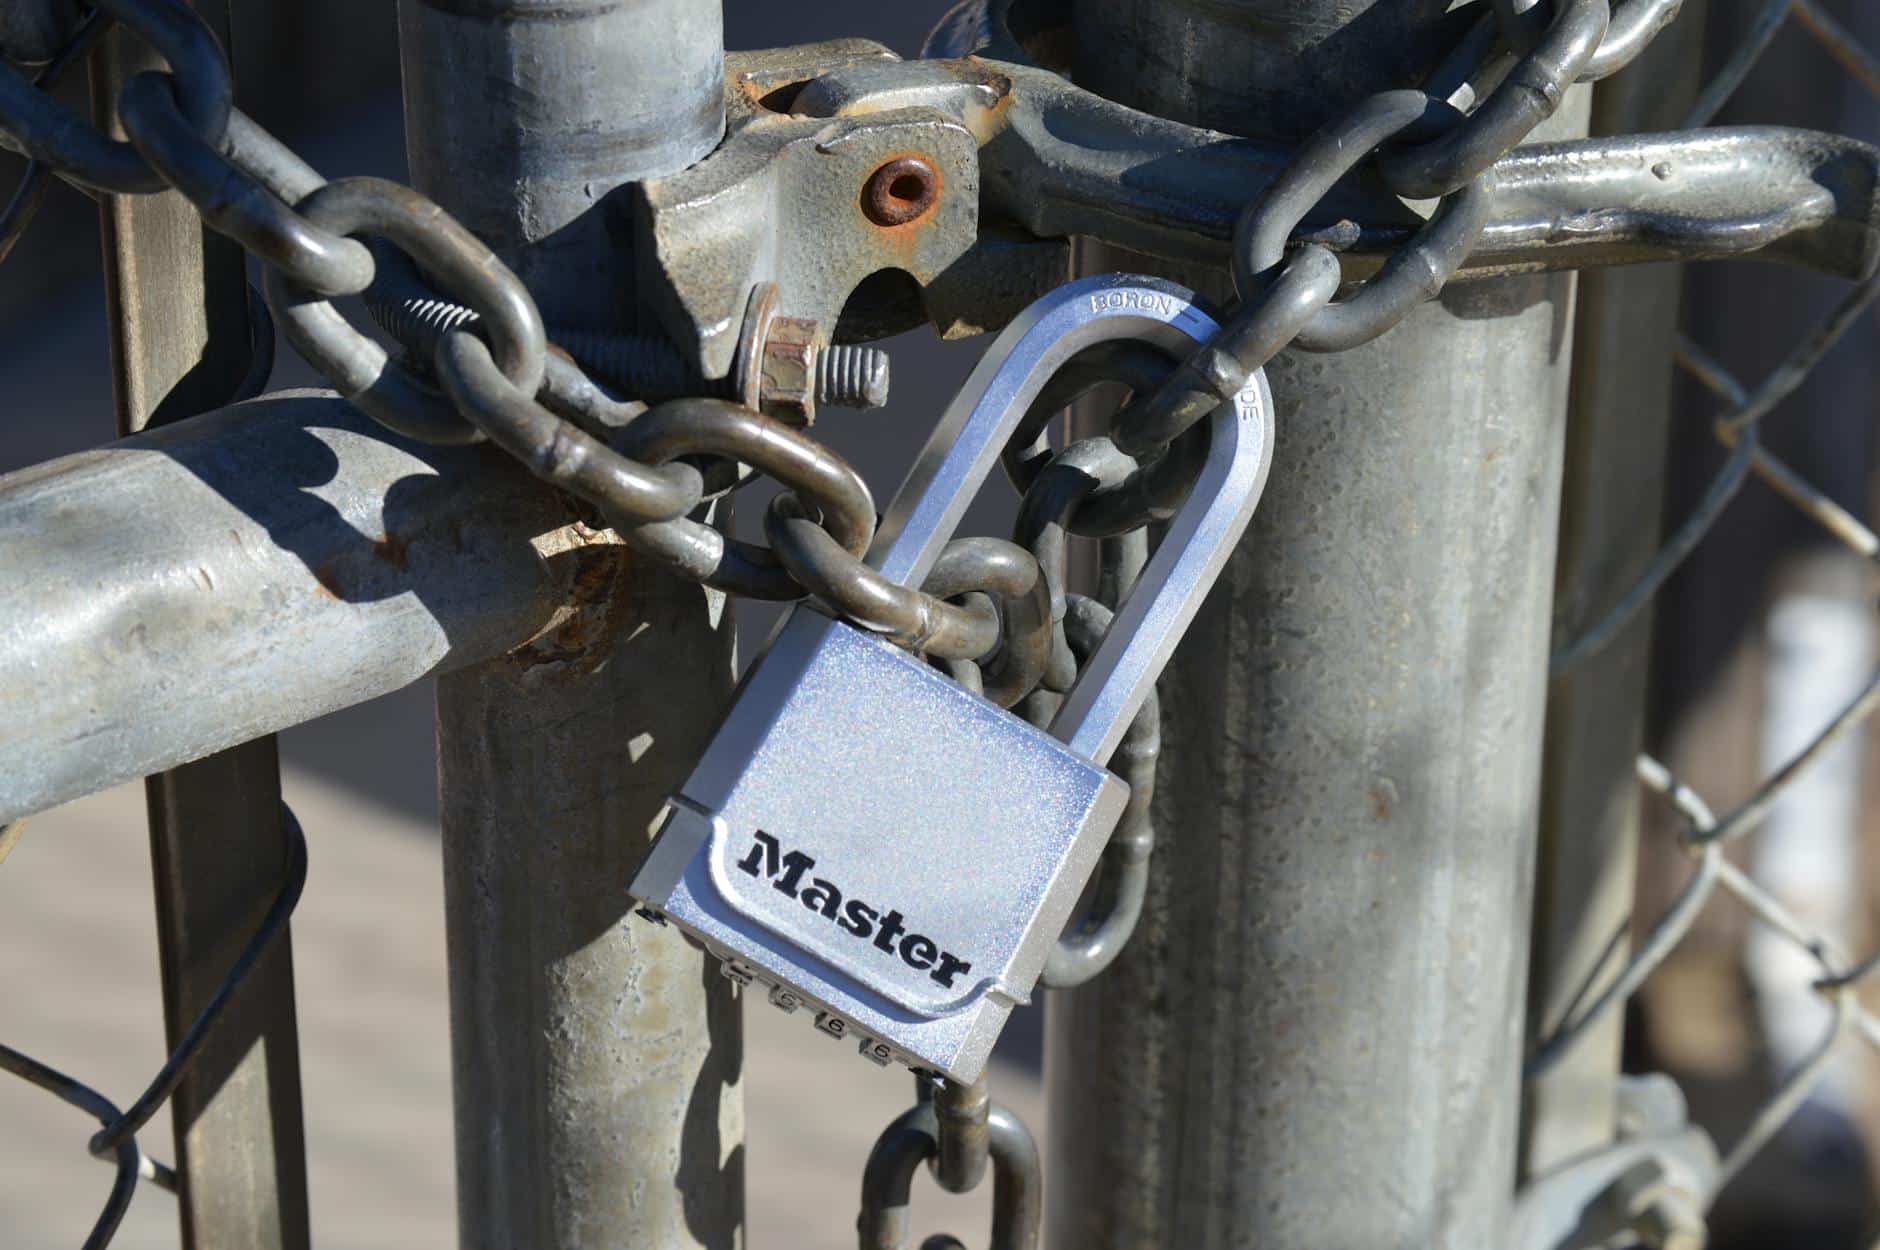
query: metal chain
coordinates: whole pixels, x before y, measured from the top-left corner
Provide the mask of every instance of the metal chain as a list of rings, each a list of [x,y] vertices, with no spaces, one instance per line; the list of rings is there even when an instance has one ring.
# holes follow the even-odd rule
[[[47,188],[45,163],[30,157],[20,179],[4,208],[0,208],[0,262],[4,262],[35,217]],[[61,48],[33,78],[30,85],[38,92],[48,93],[54,90],[70,67],[86,56],[107,25],[105,19],[95,10],[85,16]]]
[[[671,449],[673,425],[612,396],[549,345],[538,308],[514,273],[442,209],[415,191],[376,178],[328,181],[233,106],[228,67],[208,28],[180,0],[102,0],[98,12],[135,30],[164,54],[171,70],[136,75],[117,101],[129,143],[110,139],[11,68],[0,73],[0,138],[67,180],[96,190],[137,193],[175,187],[217,228],[265,262],[267,300],[289,341],[349,400],[393,430],[430,442],[494,441],[551,483],[597,508],[629,540],[681,575],[730,592],[783,600],[811,592],[854,621],[940,660],[993,658],[991,696],[1011,706],[1034,686],[1048,656],[1041,620],[1026,607],[1050,581],[1013,553],[974,547],[975,575],[946,592],[996,591],[1007,612],[962,607],[930,592],[889,586],[863,565],[873,505],[851,470],[828,450],[774,421],[675,403],[741,448],[766,448],[768,463],[692,440],[663,459],[628,431],[650,421]],[[1112,446],[1135,466],[1090,490],[1075,510],[1077,533],[1120,533],[1160,519],[1185,490],[1199,457],[1164,450],[1285,344],[1335,351],[1376,337],[1439,289],[1478,237],[1486,212],[1486,169],[1556,107],[1560,92],[1585,70],[1606,29],[1606,0],[1572,0],[1469,115],[1423,91],[1390,92],[1373,98],[1312,142],[1241,224],[1235,254],[1243,307],[1220,335],[1156,389],[1141,388],[1113,425]],[[1396,191],[1446,197],[1431,223],[1350,299],[1336,305],[1337,259],[1319,243],[1280,263],[1295,226],[1357,162],[1388,141],[1397,145],[1380,166]],[[692,514],[705,499],[741,479],[708,482],[676,456],[706,453],[768,471],[789,486],[765,519],[771,551],[731,541]],[[414,369],[347,324],[330,299],[362,292],[377,311],[390,310],[421,348]],[[426,320],[407,311],[419,264],[449,316]],[[803,503],[835,481],[845,497],[830,516]],[[1490,41],[1451,77],[1481,76],[1499,45]],[[1532,20],[1510,7],[1493,20],[1512,29]],[[1627,9],[1648,16],[1663,9],[1635,0]],[[1486,18],[1464,52],[1494,31]],[[1062,620],[1062,590],[1053,592],[1054,621]]]
[[[191,9],[175,0],[106,0],[98,12],[139,33],[163,54],[171,70],[139,74],[124,86],[117,103],[129,143],[110,139],[9,66],[0,66],[0,139],[67,181],[92,190],[142,194],[175,187],[209,224],[264,262],[266,299],[288,340],[343,396],[391,430],[436,444],[492,440],[549,482],[599,509],[623,536],[683,576],[735,593],[774,599],[799,599],[806,590],[777,559],[688,516],[721,486],[676,458],[704,452],[772,472],[796,495],[830,505],[829,523],[847,562],[840,584],[854,582],[875,521],[872,500],[860,479],[839,457],[791,428],[748,411],[677,400],[695,430],[676,441],[670,420],[611,395],[549,344],[538,307],[513,271],[443,209],[412,189],[376,178],[327,180],[233,105],[229,72],[212,34]],[[430,355],[417,370],[350,326],[330,300],[358,293],[386,308],[399,298],[379,287],[383,257],[395,252],[401,263],[383,266],[388,287],[410,290],[415,262],[439,285],[444,300],[475,313],[474,334],[462,318],[427,327]],[[914,591],[884,624],[916,638],[919,618],[952,610]],[[661,432],[661,439],[623,433],[638,424]]]
[[[1038,1250],[1042,1226],[1042,1179],[1037,1147],[1027,1127],[1006,1108],[988,1100],[983,1080],[968,1087],[945,1082],[937,1087],[917,1076],[917,1103],[893,1121],[876,1140],[864,1169],[857,1231],[860,1250],[905,1250],[909,1231],[909,1206],[913,1177],[923,1161],[929,1161],[934,1179],[950,1192],[965,1193],[976,1187],[990,1164],[994,1179],[991,1245],[995,1250]],[[924,1240],[923,1250],[961,1245],[945,1235]]]

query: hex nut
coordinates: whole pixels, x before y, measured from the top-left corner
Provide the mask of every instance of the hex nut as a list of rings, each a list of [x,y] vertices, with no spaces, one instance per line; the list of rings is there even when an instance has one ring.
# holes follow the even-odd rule
[[[772,320],[762,345],[759,363],[759,408],[764,414],[798,427],[813,425],[816,413],[816,358],[820,348],[818,326],[812,319],[778,316]]]

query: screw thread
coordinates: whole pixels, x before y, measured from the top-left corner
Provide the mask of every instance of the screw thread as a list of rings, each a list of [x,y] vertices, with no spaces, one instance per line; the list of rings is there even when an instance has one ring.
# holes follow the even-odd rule
[[[817,399],[822,403],[852,408],[874,408],[887,402],[890,378],[890,356],[883,350],[859,345],[830,345],[818,354],[816,366]]]
[[[659,337],[557,328],[550,335],[582,368],[638,397],[661,398],[700,393],[730,397],[731,379],[702,379],[673,344]],[[480,316],[465,306],[424,293],[394,289],[390,282],[376,285],[363,294],[371,317],[425,366],[446,332],[459,329],[480,333]],[[889,388],[890,356],[880,349],[857,345],[831,345],[816,355],[817,402],[843,407],[876,408],[886,403]]]

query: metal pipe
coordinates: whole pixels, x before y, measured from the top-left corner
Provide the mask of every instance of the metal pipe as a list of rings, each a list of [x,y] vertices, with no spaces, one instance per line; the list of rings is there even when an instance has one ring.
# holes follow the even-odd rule
[[[1051,1244],[1109,1247],[1503,1246],[1511,1207],[1548,628],[1572,307],[1572,277],[1555,274],[1460,283],[1378,341],[1338,355],[1284,354],[1268,368],[1276,405],[1276,455],[1267,494],[1248,534],[1161,683],[1165,743],[1153,814],[1162,833],[1137,934],[1105,976],[1050,1001],[1047,1071],[1052,1125],[1049,1228]],[[1371,91],[1415,83],[1462,32],[1437,6],[1312,1],[1090,0],[1076,8],[1076,76],[1129,104],[1193,123],[1293,142]],[[1583,92],[1541,137],[1565,137],[1584,128]],[[1084,270],[1154,263],[1085,245]],[[1182,269],[1170,276],[1226,298],[1220,270]]]
[[[627,205],[617,189],[628,182],[685,168],[712,150],[724,134],[723,17],[715,0],[398,0],[408,158],[414,185],[445,206],[518,271],[553,326],[592,329],[636,328],[632,261],[621,249]]]
[[[550,490],[509,459],[483,448],[435,448],[395,439],[330,392],[275,394],[0,477],[0,563],[8,606],[0,615],[0,822],[195,759],[394,690],[426,675],[506,652],[549,624],[564,593],[569,562],[550,543],[568,514]]]
[[[741,1022],[732,984],[674,931],[632,921],[625,886],[668,794],[703,746],[731,687],[733,633],[723,597],[669,577],[616,543],[572,530],[573,590],[559,625],[525,649],[445,677],[438,685],[438,732],[451,996],[460,1236],[463,1247],[722,1247],[738,1244],[743,1224]],[[630,261],[618,248],[623,183],[682,167],[707,153],[722,134],[722,18],[717,4],[685,0],[399,0],[409,151],[415,184],[476,231],[519,270],[551,323],[604,332],[635,328]]]
[[[1628,962],[1640,818],[1636,760],[1641,747],[1651,624],[1646,610],[1606,647],[1551,683],[1548,700],[1528,1024],[1529,1043],[1555,1034],[1570,1013],[1602,993]],[[1640,575],[1657,551],[1671,405],[1672,353],[1683,271],[1667,266],[1590,270],[1581,276],[1554,606],[1553,646],[1557,650],[1582,635]],[[1616,1129],[1624,1012],[1607,1012],[1559,1063],[1525,1086],[1522,1170],[1531,1177],[1612,1142]],[[1697,94],[1705,4],[1687,0],[1677,22],[1658,36],[1636,64],[1595,88],[1591,129],[1601,135],[1674,128]]]

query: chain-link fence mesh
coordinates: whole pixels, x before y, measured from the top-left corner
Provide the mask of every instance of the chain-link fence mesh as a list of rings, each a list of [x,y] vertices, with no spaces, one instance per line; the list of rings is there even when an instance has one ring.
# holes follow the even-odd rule
[[[173,1169],[144,1153],[135,1136],[165,1108],[203,1051],[206,1042],[248,976],[286,926],[300,898],[308,874],[305,838],[292,811],[281,805],[282,830],[286,838],[286,876],[270,906],[213,995],[176,1044],[146,1088],[128,1108],[121,1109],[106,1096],[81,1081],[0,1042],[0,1069],[34,1084],[97,1119],[100,1127],[88,1144],[92,1156],[113,1163],[116,1175],[92,1228],[84,1243],[85,1250],[108,1246],[128,1208],[140,1178],[175,1194],[178,1180]],[[25,821],[0,826],[0,861],[22,833]]]
[[[1749,797],[1720,817],[1699,794],[1653,755],[1640,756],[1637,775],[1645,790],[1668,801],[1683,826],[1679,841],[1690,860],[1690,874],[1619,973],[1536,1047],[1527,1070],[1532,1075],[1548,1072],[1601,1020],[1621,1011],[1690,935],[1705,908],[1721,891],[1744,905],[1751,920],[1813,959],[1820,973],[1811,986],[1829,1005],[1828,1026],[1805,1057],[1784,1074],[1735,1140],[1722,1144],[1723,1160],[1710,1200],[1741,1173],[1795,1116],[1844,1053],[1866,1045],[1880,1048],[1880,1021],[1857,997],[1862,982],[1880,966],[1880,951],[1857,959],[1841,947],[1846,936],[1824,932],[1726,855],[1728,846],[1760,827],[1780,801],[1880,710],[1880,671],[1860,691],[1803,749],[1759,783]],[[1880,538],[1864,521],[1763,445],[1760,426],[1809,380],[1817,367],[1864,318],[1880,289],[1880,278],[1870,277],[1850,290],[1762,380],[1750,385],[1687,334],[1677,336],[1675,362],[1723,405],[1711,427],[1726,456],[1692,512],[1669,534],[1653,560],[1604,617],[1555,655],[1553,668],[1559,674],[1610,642],[1640,614],[1706,538],[1752,477],[1800,510],[1836,548],[1864,562],[1880,558]],[[1688,128],[1707,125],[1743,85],[1785,25],[1801,29],[1869,96],[1880,100],[1880,60],[1816,0],[1772,0],[1758,9],[1714,74],[1705,82],[1684,122]],[[1862,411],[1872,411],[1871,395],[1853,398]]]

